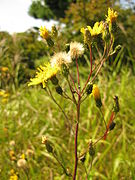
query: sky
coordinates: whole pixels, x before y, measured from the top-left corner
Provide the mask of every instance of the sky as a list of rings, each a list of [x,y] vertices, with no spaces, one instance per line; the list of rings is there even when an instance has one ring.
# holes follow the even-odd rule
[[[38,19],[39,20],[34,19],[34,18],[29,16],[28,13],[28,9],[31,3],[31,0],[0,0],[0,31],[7,31],[12,34],[12,33],[17,32],[23,32],[30,28],[34,26],[40,27],[41,26],[46,26],[49,30],[54,23],[54,21],[48,22],[43,21]]]
[[[28,13],[28,9],[30,5],[32,0],[0,0],[0,31],[7,31],[12,34],[12,33],[17,32],[23,32],[30,28],[34,26],[40,27],[41,26],[46,26],[49,30],[51,27],[54,23],[54,21],[49,21],[51,22],[44,21],[37,19],[35,19],[29,16]],[[121,0],[121,2],[124,2],[124,0]],[[135,0],[131,0],[134,1],[135,3]]]

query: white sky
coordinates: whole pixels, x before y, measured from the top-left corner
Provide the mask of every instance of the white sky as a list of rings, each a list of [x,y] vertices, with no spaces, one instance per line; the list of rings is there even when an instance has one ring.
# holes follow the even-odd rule
[[[40,27],[41,25],[44,26],[44,25],[48,28],[50,28],[54,23],[54,21],[48,22],[43,21],[38,19],[38,20],[33,18],[28,15],[28,9],[31,3],[31,0],[0,0],[0,31],[7,31],[11,33],[16,32],[21,32],[25,31],[30,28],[34,26]]]

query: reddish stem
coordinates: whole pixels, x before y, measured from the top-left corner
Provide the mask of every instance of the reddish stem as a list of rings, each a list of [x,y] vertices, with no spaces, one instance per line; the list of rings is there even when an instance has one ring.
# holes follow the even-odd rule
[[[78,99],[77,110],[77,120],[75,134],[75,162],[74,171],[73,180],[77,179],[76,178],[77,170],[78,161],[77,152],[77,147],[78,133],[79,124],[80,110],[80,101],[81,97],[82,96],[78,95]]]
[[[107,125],[107,129],[105,133],[104,134],[104,140],[106,140],[109,129],[109,127],[112,122],[114,118],[114,114],[115,115],[113,111],[111,114],[111,115],[110,119]]]

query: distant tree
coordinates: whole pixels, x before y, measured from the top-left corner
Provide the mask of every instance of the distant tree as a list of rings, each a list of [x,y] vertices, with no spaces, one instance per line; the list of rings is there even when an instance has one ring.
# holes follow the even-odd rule
[[[69,5],[71,1],[72,3],[72,0],[63,0],[65,1],[61,0],[34,0],[31,5],[29,9],[29,15],[34,17],[35,18],[39,18],[44,20],[48,20],[53,19],[58,20],[60,18],[65,16],[65,9],[66,11]]]

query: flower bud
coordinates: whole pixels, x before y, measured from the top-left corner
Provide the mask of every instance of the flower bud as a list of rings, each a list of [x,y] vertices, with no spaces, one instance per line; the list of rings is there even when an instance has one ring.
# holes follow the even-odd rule
[[[57,38],[58,34],[58,32],[55,25],[53,25],[51,31],[51,33],[52,37]]]
[[[79,158],[79,159],[83,164],[85,162],[86,158],[86,153],[82,154]]]
[[[95,154],[95,148],[94,150],[92,142],[90,142],[89,147],[89,153],[91,157],[92,155],[92,158]]]
[[[69,72],[69,68],[64,64],[62,64],[61,69],[62,73],[64,77],[68,77]]]
[[[99,108],[101,108],[102,105],[101,98],[99,89],[94,83],[92,93],[94,98],[96,102],[96,106]]]
[[[46,40],[47,43],[49,47],[53,47],[54,45],[54,43],[52,39],[50,38],[52,37],[48,37]]]
[[[93,84],[92,83],[88,83],[87,88],[86,86],[86,91],[87,95],[91,94],[93,89]]]
[[[50,79],[53,85],[58,85],[58,80],[56,76],[52,76],[51,79]]]
[[[62,95],[63,91],[61,87],[58,85],[57,84],[56,88],[55,88],[57,93],[61,95]]]
[[[92,39],[89,29],[88,31],[88,28],[81,28],[81,32],[83,33],[84,37],[84,43],[88,44],[88,47],[91,43]]]
[[[110,125],[109,124],[109,129],[110,131],[113,130],[116,124],[116,123],[112,121]]]
[[[50,141],[48,141],[47,137],[43,136],[42,137],[42,144],[45,144],[46,148],[49,153],[52,153],[53,152],[53,148]]]
[[[113,111],[116,113],[118,113],[120,108],[119,107],[119,103],[118,96],[115,96],[114,98],[114,102]]]

